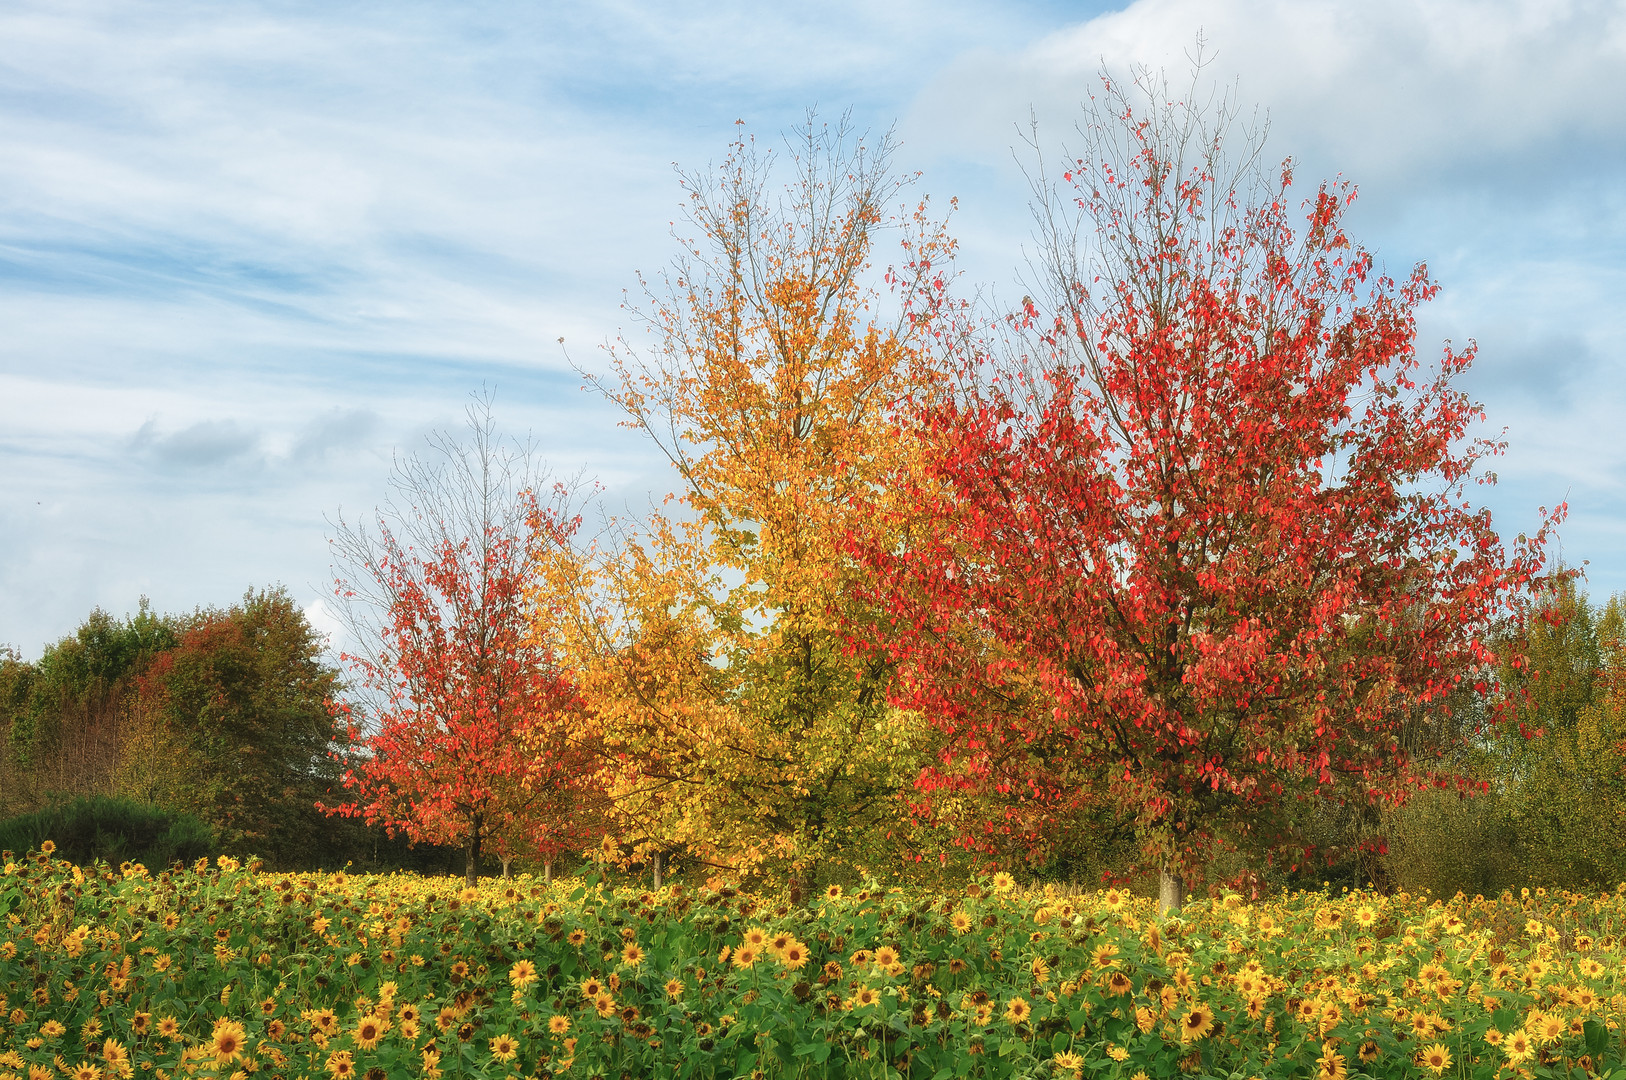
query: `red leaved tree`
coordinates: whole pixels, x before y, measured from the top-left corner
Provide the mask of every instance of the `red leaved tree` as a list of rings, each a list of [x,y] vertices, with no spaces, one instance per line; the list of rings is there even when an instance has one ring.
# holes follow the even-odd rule
[[[1233,112],[1168,103],[1167,83],[1142,77],[1145,110],[1109,81],[1058,184],[1036,174],[1042,256],[1036,282],[999,348],[962,354],[963,391],[955,402],[922,404],[911,417],[935,446],[923,468],[895,479],[930,521],[904,545],[858,544],[877,574],[872,597],[890,606],[901,703],[925,712],[951,736],[949,749],[918,785],[928,805],[967,815],[965,843],[1047,842],[1058,823],[1084,821],[1134,830],[1143,868],[1160,870],[1166,909],[1220,849],[1304,858],[1306,815],[1326,802],[1395,805],[1419,782],[1446,782],[1407,752],[1419,726],[1450,729],[1448,698],[1489,675],[1488,632],[1541,567],[1545,530],[1509,550],[1464,494],[1482,457],[1501,448],[1468,435],[1482,411],[1452,385],[1472,360],[1472,345],[1425,369],[1416,358],[1414,310],[1438,291],[1421,265],[1397,284],[1342,229],[1352,188],[1322,186],[1297,230],[1289,204],[1290,164],[1271,178],[1256,166],[1260,142],[1247,132],[1241,155],[1222,146]]]
[[[583,778],[591,773],[583,740],[583,709],[573,686],[532,635],[536,613],[527,597],[541,550],[565,542],[577,526],[570,489],[556,484],[546,506],[536,498],[543,479],[532,466],[529,447],[503,446],[495,436],[488,397],[469,408],[470,446],[438,434],[429,439],[440,461],[430,464],[413,457],[396,463],[393,500],[378,514],[375,534],[339,520],[335,539],[336,593],[344,603],[355,651],[341,655],[356,677],[363,707],[350,711],[352,738],[366,749],[351,760],[343,778],[356,800],[325,811],[360,817],[421,842],[461,846],[466,854],[466,877],[473,884],[482,850],[491,849],[506,862],[519,853],[544,859],[586,844]]]

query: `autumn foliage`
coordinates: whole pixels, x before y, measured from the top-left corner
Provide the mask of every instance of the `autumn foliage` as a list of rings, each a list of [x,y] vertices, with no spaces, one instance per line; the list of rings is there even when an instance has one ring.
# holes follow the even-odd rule
[[[646,332],[608,348],[608,370],[581,373],[675,468],[674,491],[645,515],[624,515],[584,541],[562,491],[549,508],[498,499],[473,470],[454,484],[416,480],[429,492],[466,491],[482,509],[451,529],[413,503],[414,543],[385,528],[348,559],[373,587],[382,647],[353,668],[377,693],[369,755],[353,764],[354,812],[469,851],[554,852],[600,835],[597,855],[631,864],[677,855],[708,868],[798,883],[963,848],[1008,864],[1094,845],[1123,873],[1157,871],[1169,906],[1205,875],[1257,884],[1267,863],[1296,870],[1316,856],[1382,851],[1384,818],[1421,787],[1483,787],[1456,767],[1474,727],[1519,717],[1516,681],[1498,674],[1492,639],[1518,626],[1560,508],[1508,546],[1469,497],[1499,445],[1474,433],[1482,411],[1458,388],[1474,346],[1419,357],[1415,313],[1439,291],[1424,267],[1391,279],[1344,229],[1354,189],[1328,183],[1300,202],[1289,165],[1264,171],[1253,134],[1231,132],[1231,113],[1171,103],[1167,83],[1144,80],[1141,97],[1110,82],[1061,170],[1034,170],[1039,248],[1021,305],[1001,316],[953,297],[952,240],[924,203],[895,210],[887,153],[811,121],[790,145],[791,184],[772,187],[773,158],[742,137],[717,169],[684,176],[692,240],[631,311]],[[876,239],[892,227],[902,240],[898,263],[881,272]]]
[[[1006,838],[1042,846],[1064,827],[1132,830],[1142,857],[1175,890],[1223,849],[1304,858],[1304,819],[1319,803],[1398,804],[1416,784],[1449,781],[1406,752],[1416,725],[1449,726],[1450,696],[1466,686],[1490,694],[1488,634],[1542,567],[1542,535],[1508,549],[1467,497],[1481,459],[1499,448],[1471,434],[1481,412],[1454,384],[1474,357],[1471,345],[1426,364],[1417,356],[1415,311],[1439,289],[1422,266],[1396,282],[1343,229],[1354,189],[1325,184],[1296,211],[1288,165],[1269,178],[1249,166],[1254,147],[1224,147],[1225,131],[1149,83],[1145,108],[1110,83],[1082,149],[1053,184],[1039,178],[1043,248],[1036,287],[997,339],[957,352],[965,391],[902,414],[929,446],[916,471],[894,473],[912,529],[907,547],[861,536],[860,548],[876,579],[862,594],[891,612],[884,655],[899,665],[898,702],[930,716],[951,741],[920,782],[927,800],[961,814],[967,844],[989,847]]]
[[[335,590],[367,622],[357,638],[372,647],[343,657],[375,705],[359,714],[346,705],[353,740],[365,744],[343,776],[355,799],[327,809],[401,831],[413,840],[465,847],[467,876],[473,881],[483,848],[506,858],[518,853],[544,857],[580,847],[585,838],[581,702],[575,688],[531,634],[535,614],[527,598],[542,537],[563,538],[576,524],[567,515],[568,492],[556,487],[552,503],[540,504],[523,456],[506,453],[495,444],[488,401],[484,410],[471,409],[472,447],[441,440],[438,465],[411,460],[398,467],[397,488],[407,506],[379,514],[375,536],[342,523],[336,551],[344,570]]]
[[[928,396],[941,381],[928,330],[951,247],[922,204],[897,221],[889,204],[901,187],[887,178],[887,146],[867,149],[846,131],[810,124],[790,146],[792,179],[781,194],[769,186],[773,156],[742,139],[715,172],[685,178],[695,239],[637,312],[651,335],[612,348],[608,375],[585,375],[671,460],[677,489],[645,522],[621,522],[581,564],[574,631],[566,647],[602,731],[606,780],[624,842],[636,852],[678,848],[709,865],[807,878],[830,862],[849,864],[875,854],[874,839],[903,826],[899,796],[914,781],[929,732],[918,717],[889,703],[890,663],[849,654],[846,633],[871,616],[853,601],[855,565],[842,547],[859,495],[873,492],[913,444],[887,422],[895,401]],[[908,262],[892,276],[910,309],[883,312],[880,273],[870,268],[876,239],[887,226],[902,227]]]

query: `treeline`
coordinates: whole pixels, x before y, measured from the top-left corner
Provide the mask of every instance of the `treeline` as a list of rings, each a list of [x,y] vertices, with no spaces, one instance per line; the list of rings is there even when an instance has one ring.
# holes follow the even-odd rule
[[[353,819],[325,816],[315,804],[343,802],[344,734],[329,705],[343,689],[338,671],[324,661],[322,640],[283,588],[248,593],[239,604],[180,615],[155,614],[146,604],[120,620],[99,609],[30,664],[8,648],[0,665],[0,821],[91,797],[110,797],[200,820],[212,830],[214,851],[259,856],[278,869],[337,867],[463,871],[463,852],[454,847],[413,846]],[[1520,886],[1607,888],[1626,880],[1626,594],[1595,604],[1569,579],[1543,596],[1524,630],[1501,641],[1503,656],[1525,659],[1500,665],[1501,689],[1520,700],[1514,720],[1473,732],[1455,767],[1487,788],[1420,791],[1400,810],[1327,816],[1319,825],[1317,847],[1341,855],[1293,871],[1283,866],[1264,876],[1272,886],[1356,885],[1489,895]],[[1125,868],[1131,853],[1081,841],[1026,871],[1044,879],[1089,881]],[[884,827],[865,854],[867,862],[885,864],[888,854]],[[1459,714],[1470,727],[1483,712],[1466,701]],[[891,824],[901,838],[913,824],[901,816]],[[1363,849],[1362,840],[1382,837],[1383,848]]]
[[[24,662],[12,648],[0,653],[0,821],[93,797],[195,818],[210,828],[217,851],[259,856],[274,867],[403,866],[438,868],[449,856],[434,848],[414,849],[356,821],[330,819],[315,808],[318,801],[341,799],[344,741],[330,708],[340,688],[339,672],[324,659],[324,643],[285,589],[251,591],[237,604],[179,615],[157,613],[143,600],[137,612],[119,619],[98,608],[73,633],[46,647],[37,662]],[[140,816],[126,810],[121,821]]]

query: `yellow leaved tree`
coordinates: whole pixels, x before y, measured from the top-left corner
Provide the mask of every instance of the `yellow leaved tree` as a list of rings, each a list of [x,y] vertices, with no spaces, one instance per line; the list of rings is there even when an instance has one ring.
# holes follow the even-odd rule
[[[707,865],[808,884],[838,864],[864,865],[910,830],[905,802],[934,738],[921,718],[888,705],[889,667],[849,647],[873,616],[849,599],[855,567],[844,552],[855,497],[885,498],[879,480],[911,454],[911,439],[887,424],[889,406],[905,395],[931,395],[947,385],[927,345],[946,322],[947,265],[954,247],[922,202],[910,213],[887,216],[905,184],[888,176],[889,141],[870,149],[845,126],[820,126],[811,117],[790,146],[795,179],[782,190],[769,188],[775,157],[742,136],[716,171],[683,175],[689,222],[698,234],[658,282],[643,282],[649,348],[622,341],[608,349],[608,371],[581,373],[665,453],[678,477],[676,490],[644,522],[612,524],[594,546],[540,580],[569,583],[573,616],[552,623],[594,717],[619,839],[629,859],[674,852]],[[904,257],[879,289],[870,260],[878,234],[889,227],[901,233]]]

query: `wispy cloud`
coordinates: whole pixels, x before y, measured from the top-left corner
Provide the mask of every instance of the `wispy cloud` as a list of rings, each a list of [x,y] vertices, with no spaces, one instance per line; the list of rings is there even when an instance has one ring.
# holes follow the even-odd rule
[[[1026,228],[1023,187],[1007,150],[1030,102],[1059,134],[1102,59],[1181,66],[1199,26],[1210,38],[1218,77],[1240,76],[1242,98],[1270,106],[1274,144],[1318,173],[1342,170],[1363,183],[1362,222],[1393,266],[1426,256],[1448,286],[1424,331],[1482,342],[1477,388],[1511,432],[1498,513],[1571,488],[1594,500],[1571,546],[1602,545],[1626,514],[1607,477],[1621,453],[1581,432],[1626,402],[1622,388],[1623,186],[1622,4],[1144,0],[1120,7],[954,0],[788,6],[702,2],[382,3],[24,0],[0,12],[0,390],[0,637],[29,650],[69,629],[94,603],[124,611],[144,592],[162,609],[221,602],[280,579],[313,605],[326,589],[325,514],[377,505],[394,450],[415,447],[427,429],[457,427],[468,391],[493,383],[504,428],[534,433],[559,472],[586,467],[628,504],[667,484],[664,465],[586,394],[555,341],[564,335],[578,363],[626,322],[621,290],[668,261],[680,199],[671,168],[719,160],[739,118],[770,140],[814,104],[878,131],[902,117],[901,170],[927,169],[922,188],[963,198],[957,222],[973,278],[1006,283]]]

